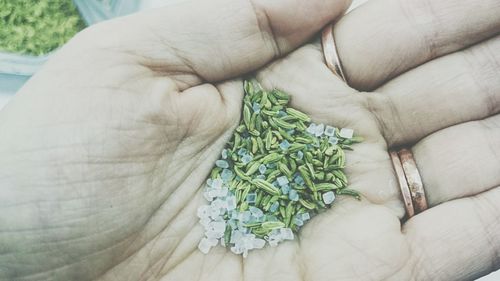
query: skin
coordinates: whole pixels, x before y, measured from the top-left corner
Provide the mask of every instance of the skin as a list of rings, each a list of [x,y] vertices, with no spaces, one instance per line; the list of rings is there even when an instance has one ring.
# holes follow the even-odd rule
[[[500,37],[500,4],[495,0],[477,2],[462,0],[425,1],[383,0],[371,2],[342,17],[335,27],[335,37],[350,87],[333,75],[324,63],[319,43],[303,44],[323,27],[343,13],[350,1],[301,0],[218,0],[192,1],[99,24],[80,33],[45,65],[0,113],[0,280],[413,280],[472,280],[500,267],[500,173]],[[342,196],[331,209],[309,221],[294,241],[250,253],[246,260],[218,246],[205,256],[196,249],[203,230],[197,222],[196,209],[204,203],[200,187],[239,120],[242,97],[242,76],[253,71],[266,88],[278,87],[292,94],[292,106],[310,114],[315,121],[353,129],[367,140],[347,154],[347,172],[352,187],[364,194],[361,201]],[[387,150],[400,145],[411,146],[426,188],[430,209],[405,221],[404,209]]]

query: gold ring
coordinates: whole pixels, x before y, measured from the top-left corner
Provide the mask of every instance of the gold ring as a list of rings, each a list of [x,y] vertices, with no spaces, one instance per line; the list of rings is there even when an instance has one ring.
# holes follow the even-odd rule
[[[407,217],[409,218],[415,215],[415,211],[409,187],[402,166],[400,159],[396,151],[390,151],[390,155],[395,172],[398,180],[406,211]]]
[[[404,172],[409,188],[413,201],[416,213],[419,213],[427,209],[428,207],[422,180],[412,153],[409,149],[403,148],[398,153]]]
[[[333,29],[333,22],[324,28],[322,32],[322,40],[323,52],[326,64],[331,71],[345,82],[347,83],[338,54],[334,38]]]

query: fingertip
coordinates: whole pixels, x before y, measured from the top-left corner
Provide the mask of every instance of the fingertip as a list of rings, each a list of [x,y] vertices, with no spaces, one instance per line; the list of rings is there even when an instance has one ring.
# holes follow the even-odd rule
[[[262,21],[267,21],[271,33],[274,36],[281,53],[286,53],[302,44],[312,36],[318,32],[324,26],[331,22],[336,20],[345,13],[351,4],[352,0],[342,0],[338,1],[330,0],[310,0],[306,1],[300,0],[277,0],[273,1],[261,0],[252,0],[256,14],[264,14],[266,18]]]

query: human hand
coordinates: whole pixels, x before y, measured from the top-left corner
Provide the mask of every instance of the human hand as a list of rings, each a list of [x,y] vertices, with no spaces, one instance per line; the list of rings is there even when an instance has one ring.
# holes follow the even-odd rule
[[[201,40],[196,51],[171,45],[169,36],[156,29],[156,46],[150,41],[136,40],[132,33],[151,38],[152,33],[142,34],[147,28],[136,26],[124,35],[116,34],[124,26],[114,22],[83,34],[55,58],[0,115],[0,141],[2,201],[1,219],[12,231],[3,235],[0,241],[14,245],[3,258],[6,262],[16,259],[21,270],[31,263],[32,278],[54,277],[70,279],[91,279],[108,270],[100,279],[229,280],[241,279],[268,280],[309,280],[366,279],[385,280],[469,278],[487,270],[498,262],[487,252],[500,248],[495,238],[469,241],[484,230],[473,214],[477,213],[493,234],[498,231],[498,211],[490,211],[484,207],[500,196],[495,188],[474,200],[464,199],[445,203],[409,220],[401,233],[400,224],[403,208],[387,154],[387,146],[415,142],[440,128],[442,119],[452,118],[451,114],[434,113],[434,126],[404,120],[405,105],[421,111],[430,103],[421,99],[427,92],[412,85],[416,69],[382,86],[379,93],[357,93],[337,80],[324,65],[318,46],[307,46],[261,72],[258,77],[269,87],[277,86],[293,94],[293,105],[311,114],[315,121],[353,127],[367,140],[348,156],[351,185],[365,196],[362,202],[343,198],[329,211],[317,217],[302,229],[298,240],[252,253],[245,261],[220,247],[205,257],[195,249],[202,230],[196,223],[195,210],[202,200],[198,189],[238,119],[241,100],[241,84],[237,80],[220,84],[195,86],[205,81],[220,81],[258,67],[272,58],[256,51],[268,49],[227,37],[227,33],[207,34],[248,49],[231,56],[232,45],[219,51],[225,59],[207,61],[207,40]],[[347,53],[358,41],[340,35],[369,36],[373,33],[353,31],[380,6],[371,4],[342,19],[336,29],[336,40],[348,75],[356,88],[372,88],[395,75],[421,63],[421,54],[414,50],[405,59],[406,66],[377,77],[381,70],[365,73],[359,70],[378,63],[394,67],[380,51],[366,56],[361,64],[353,63]],[[441,174],[451,172],[441,160],[422,158],[443,155],[427,150],[443,142],[436,137],[452,128],[434,134],[423,140],[422,154],[414,147],[431,205],[487,190],[487,181],[478,186],[452,185]],[[467,45],[492,35],[495,26],[493,9],[487,7],[478,12],[487,24],[466,26],[483,35],[463,44]],[[329,15],[341,13],[342,6],[336,12],[328,11],[322,20],[311,24],[300,40],[283,40],[294,47],[329,20]],[[437,92],[441,99],[457,89],[446,79],[435,80],[443,89]],[[98,46],[79,46],[78,42],[89,42],[84,37],[110,36],[110,30],[115,38],[103,39]],[[498,160],[484,166],[480,172],[493,180],[497,175],[486,169],[498,170]],[[475,114],[482,113],[474,85],[462,94],[479,104]],[[460,251],[466,242],[476,260],[457,254],[450,257],[449,252]],[[498,86],[494,80],[479,79],[483,86],[497,91]],[[403,48],[410,40],[393,40],[394,47]],[[241,29],[234,24],[228,24],[233,34]],[[447,218],[452,211],[466,217]],[[66,64],[70,56],[75,62],[69,70]],[[442,65],[433,73],[446,74]],[[198,25],[219,21],[199,20]],[[475,159],[480,151],[474,151],[468,156]],[[11,274],[16,266],[4,266]],[[387,19],[396,16],[389,8]],[[187,42],[186,35],[174,42]],[[240,36],[262,42],[258,37]],[[404,104],[405,99],[414,98],[410,104]],[[491,240],[491,250],[484,246]],[[195,27],[189,30],[212,30]],[[386,100],[396,105],[387,107]]]
[[[287,0],[271,1],[218,0],[214,1],[188,1],[161,9],[115,20],[92,27],[78,35],[54,56],[28,83],[0,113],[0,223],[0,279],[5,280],[70,280],[109,279],[128,280],[169,278],[175,274],[174,265],[185,261],[191,266],[184,277],[191,280],[200,273],[205,256],[197,252],[190,258],[202,234],[194,212],[201,203],[200,188],[239,119],[243,93],[241,80],[234,78],[260,67],[304,43],[330,21],[344,13],[349,1],[309,1]],[[229,269],[224,274],[239,274]]]

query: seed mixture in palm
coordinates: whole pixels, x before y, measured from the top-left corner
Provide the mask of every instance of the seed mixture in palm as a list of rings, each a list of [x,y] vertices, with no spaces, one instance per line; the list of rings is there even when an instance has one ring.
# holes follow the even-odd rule
[[[220,158],[211,172],[203,193],[209,204],[199,207],[198,216],[205,231],[205,236],[198,245],[199,250],[205,253],[218,244],[229,248],[234,254],[242,254],[245,258],[250,250],[263,248],[267,244],[274,246],[283,241],[294,239],[294,234],[313,216],[332,205],[337,195],[348,195],[360,199],[360,195],[355,191],[347,188],[347,178],[343,171],[346,163],[344,151],[362,139],[353,136],[353,129],[339,128],[312,123],[310,117],[304,113],[287,106],[290,100],[289,95],[279,90],[265,91],[256,81],[244,81],[245,92],[242,121],[235,131],[230,141],[223,150]]]

